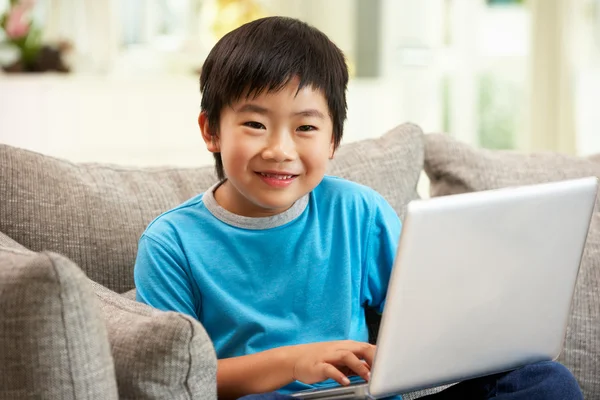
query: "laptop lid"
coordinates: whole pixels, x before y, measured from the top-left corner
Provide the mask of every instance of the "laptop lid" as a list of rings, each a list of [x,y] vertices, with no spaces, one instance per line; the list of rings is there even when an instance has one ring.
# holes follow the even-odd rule
[[[392,276],[378,338],[378,345],[369,385],[369,393],[373,398],[435,386],[513,369],[528,363],[555,359],[561,351],[577,275],[595,202],[598,183],[596,177],[560,182],[457,195],[416,201],[409,204]]]

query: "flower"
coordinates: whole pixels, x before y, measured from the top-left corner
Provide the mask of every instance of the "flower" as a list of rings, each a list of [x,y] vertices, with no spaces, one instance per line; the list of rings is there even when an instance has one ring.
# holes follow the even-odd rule
[[[9,65],[3,65],[2,70],[9,72],[42,72],[49,71],[68,72],[69,68],[64,65],[61,57],[63,52],[69,49],[63,45],[53,46],[42,43],[42,34],[41,30],[35,23],[32,17],[32,12],[37,0],[10,0],[8,11],[0,15],[0,28],[4,30],[5,36],[4,40],[8,45],[13,46],[17,49],[19,53],[17,59]]]
[[[5,33],[9,39],[17,39],[25,37],[28,35],[30,28],[30,24],[27,18],[27,14],[30,8],[29,4],[21,3],[16,6],[10,9],[7,16],[6,22]]]

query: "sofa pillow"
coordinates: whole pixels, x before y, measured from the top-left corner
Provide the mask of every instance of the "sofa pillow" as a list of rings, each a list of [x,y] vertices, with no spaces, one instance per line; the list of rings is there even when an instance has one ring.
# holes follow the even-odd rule
[[[4,233],[0,232],[0,248],[5,249],[13,249],[18,250],[27,251],[27,249],[6,235]]]
[[[119,394],[121,399],[200,399],[205,400],[216,399],[216,355],[211,342],[206,332],[199,322],[188,316],[173,312],[164,312],[126,298],[94,282],[90,281],[99,299],[103,313],[114,360]]]
[[[107,334],[96,299],[84,274],[73,263],[61,256],[51,253],[34,253],[3,246],[0,250],[0,399],[54,398],[59,399],[118,399],[114,368],[110,351]],[[6,244],[5,237],[1,241]]]
[[[600,164],[597,157],[583,158],[551,153],[524,154],[512,151],[499,151],[476,149],[440,134],[425,135],[425,170],[430,180],[432,196],[437,196],[494,189],[512,186],[540,183],[591,176],[600,177]],[[578,278],[563,352],[558,360],[563,363],[574,373],[582,388],[586,398],[593,399],[600,398],[600,216],[596,207],[592,220]]]
[[[212,166],[199,168],[129,168],[96,164],[77,164],[5,145],[0,145],[0,198],[3,202],[0,212],[0,230],[33,251],[49,250],[65,255],[78,264],[91,279],[119,293],[134,288],[133,272],[138,240],[147,225],[161,213],[204,191],[217,181]],[[416,186],[423,161],[423,142],[421,129],[406,123],[394,129],[380,138],[347,144],[340,147],[330,167],[330,173],[370,186],[381,193],[401,216],[407,201],[417,197]]]
[[[382,195],[390,204],[402,219],[407,205],[410,201],[418,198],[417,185],[423,167],[424,151],[423,131],[417,126],[409,123],[405,123],[391,130],[378,138],[364,140],[343,145],[337,151],[329,167],[328,173],[359,183],[372,188]]]
[[[146,225],[157,215],[208,187],[214,180],[212,168],[186,169],[163,168],[159,169],[137,169],[95,164],[76,164],[5,145],[0,145],[0,196],[3,200],[3,205],[0,209],[0,230],[33,251],[50,250],[65,255],[79,265],[91,279],[121,293],[133,287],[132,269],[137,249],[137,242]]]

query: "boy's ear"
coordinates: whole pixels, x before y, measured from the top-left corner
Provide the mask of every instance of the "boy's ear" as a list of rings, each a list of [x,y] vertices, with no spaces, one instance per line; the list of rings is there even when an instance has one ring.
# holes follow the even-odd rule
[[[220,152],[220,146],[219,141],[217,135],[213,132],[211,132],[208,122],[207,116],[205,112],[201,112],[198,118],[198,122],[201,132],[203,140],[204,140],[208,150],[213,153],[217,153]]]

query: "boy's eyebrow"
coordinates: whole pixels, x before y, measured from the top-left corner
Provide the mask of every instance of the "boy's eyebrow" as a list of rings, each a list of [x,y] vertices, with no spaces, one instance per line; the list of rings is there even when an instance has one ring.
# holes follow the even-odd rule
[[[269,114],[269,110],[263,107],[250,103],[246,103],[236,111],[241,113],[244,112],[248,112],[262,114],[264,115]]]
[[[322,119],[325,119],[325,116],[319,111],[315,109],[307,109],[294,113],[295,116],[301,115],[300,116],[310,117],[314,117]]]
[[[236,112],[242,113],[247,112],[251,113],[255,113],[263,115],[267,115],[270,113],[269,109],[260,106],[255,104],[250,103],[246,103],[238,108]],[[307,109],[293,113],[294,116],[317,117],[315,118],[326,119],[323,113],[316,109]]]

